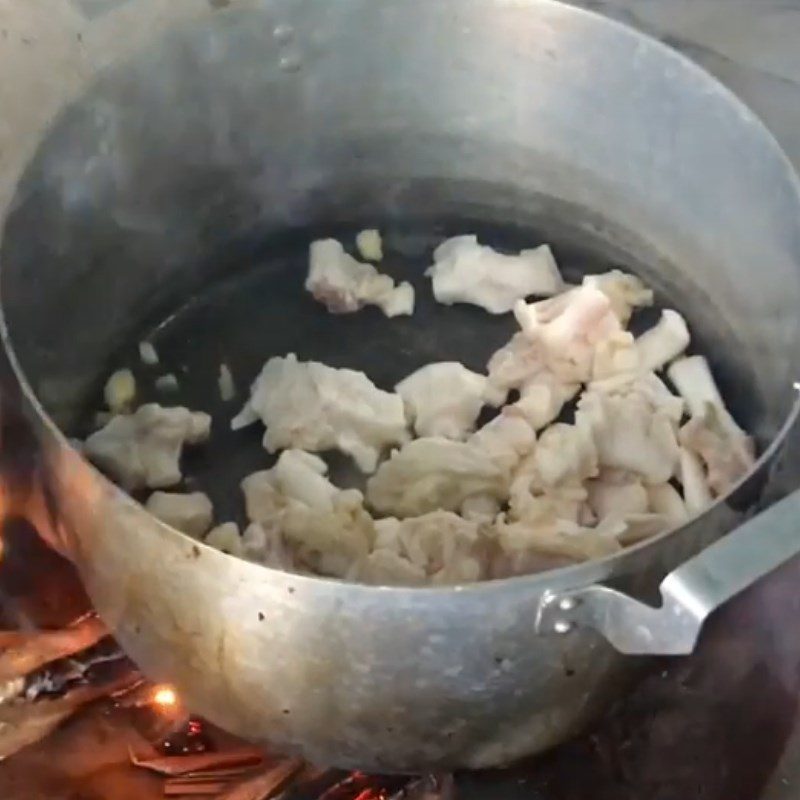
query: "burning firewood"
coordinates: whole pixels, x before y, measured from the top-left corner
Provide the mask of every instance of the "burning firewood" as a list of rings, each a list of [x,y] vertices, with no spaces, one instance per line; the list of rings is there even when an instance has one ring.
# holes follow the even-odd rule
[[[109,634],[106,627],[95,615],[89,615],[79,620],[71,626],[62,630],[29,632],[13,631],[0,631],[0,682],[9,681],[24,676],[49,663],[83,651],[94,645]]]
[[[213,775],[224,769],[234,767],[251,767],[259,765],[266,759],[263,751],[254,747],[244,747],[237,750],[225,752],[211,752],[187,755],[169,756],[162,756],[142,758],[135,753],[131,752],[130,756],[132,764],[171,777],[197,773],[201,773]]]

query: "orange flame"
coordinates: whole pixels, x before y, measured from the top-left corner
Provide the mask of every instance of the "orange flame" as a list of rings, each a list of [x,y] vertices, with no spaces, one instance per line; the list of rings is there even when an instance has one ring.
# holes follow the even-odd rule
[[[175,708],[178,704],[178,699],[176,691],[168,686],[159,686],[154,689],[152,697],[152,702],[156,705],[165,710]]]

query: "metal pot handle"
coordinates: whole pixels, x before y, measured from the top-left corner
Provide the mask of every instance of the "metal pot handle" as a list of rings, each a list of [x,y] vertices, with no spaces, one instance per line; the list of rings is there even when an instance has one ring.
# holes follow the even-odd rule
[[[620,653],[634,655],[685,655],[693,651],[705,620],[717,608],[800,552],[800,489],[744,524],[668,574],[659,587],[664,603],[657,609],[613,589],[600,585],[558,593],[549,593],[543,598],[537,618],[537,631],[566,634],[578,626],[589,626],[601,633]]]

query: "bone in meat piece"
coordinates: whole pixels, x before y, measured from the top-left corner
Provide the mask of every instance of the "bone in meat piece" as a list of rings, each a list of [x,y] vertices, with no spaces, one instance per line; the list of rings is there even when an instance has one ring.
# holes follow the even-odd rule
[[[462,440],[474,429],[476,421],[484,404],[499,406],[505,399],[505,394],[492,386],[487,377],[466,369],[462,364],[455,362],[440,362],[427,365],[416,371],[397,384],[395,390],[403,399],[408,418],[418,436],[426,437],[441,436],[449,439]]]
[[[663,311],[658,323],[638,337],[636,344],[639,362],[639,369],[644,372],[659,370],[683,353],[690,343],[690,334],[684,318],[676,311],[668,309]]]
[[[701,461],[693,452],[684,447],[680,451],[680,479],[683,489],[684,500],[688,514],[693,515],[700,513],[713,503],[713,499]]]
[[[543,361],[546,366],[564,382],[585,382],[591,379],[596,347],[598,343],[622,332],[621,324],[613,311],[608,297],[600,290],[590,286],[581,286],[548,300],[529,305],[519,300],[514,308],[515,316],[524,334],[531,339],[540,342]]]
[[[314,452],[337,449],[352,456],[361,470],[367,474],[374,471],[381,453],[387,447],[405,442],[408,438],[403,400],[399,395],[381,391],[362,373],[347,369],[335,369],[316,362],[299,362],[294,354],[269,359],[251,389],[251,396],[242,411],[232,422],[232,428],[236,430],[260,418],[267,428],[263,441],[265,448],[272,453],[284,448],[296,448]]]
[[[150,496],[145,505],[146,509],[161,521],[194,538],[200,538],[210,529],[213,519],[213,506],[208,496],[201,492],[187,493],[172,493],[157,491]]]
[[[115,416],[100,430],[89,436],[84,445],[84,453],[96,464],[111,475],[120,485],[129,490],[144,488],[166,488],[181,481],[180,458],[185,444],[193,445],[206,441],[210,434],[211,418],[203,412],[192,412],[183,407],[165,408],[157,404],[148,404],[139,408],[134,414]]]
[[[377,229],[366,229],[359,232],[356,237],[356,246],[362,258],[367,261],[380,262],[383,258],[383,250],[381,234]]]
[[[333,314],[354,313],[366,305],[377,305],[387,317],[413,314],[414,305],[414,288],[406,282],[397,286],[391,277],[379,273],[372,265],[359,262],[345,251],[341,243],[333,239],[317,240],[311,244],[309,254],[309,273],[304,287]]]
[[[592,287],[600,290],[609,298],[613,310],[623,326],[627,325],[635,308],[652,306],[654,298],[653,291],[647,288],[645,284],[636,276],[615,269],[602,274],[584,276],[583,285]]]
[[[479,523],[446,511],[435,511],[421,516],[400,520],[393,518],[378,520],[375,524],[377,534],[374,553],[388,551],[409,562],[426,576],[426,582],[441,585],[476,581],[482,577],[483,571],[476,549],[479,542]]]
[[[402,517],[416,516],[441,509],[455,512],[469,496],[486,493],[501,500],[505,493],[506,475],[492,460],[490,456],[471,443],[455,442],[439,437],[431,437],[414,440],[392,454],[391,458],[382,464],[367,485],[367,500],[377,511]]]
[[[679,454],[674,422],[665,414],[654,408],[645,397],[638,394],[623,396],[606,394],[595,390],[585,392],[579,401],[575,424],[585,425],[592,429],[600,466],[629,471],[638,474],[647,484],[658,484],[667,482],[675,472]]]
[[[425,272],[432,278],[433,292],[436,300],[442,304],[467,303],[479,306],[494,314],[501,314],[512,310],[516,301],[532,295],[550,296],[563,289],[563,281],[550,248],[546,244],[534,249],[524,250],[515,256],[498,253],[489,246],[480,245],[473,234],[446,239],[434,252],[434,265]]]

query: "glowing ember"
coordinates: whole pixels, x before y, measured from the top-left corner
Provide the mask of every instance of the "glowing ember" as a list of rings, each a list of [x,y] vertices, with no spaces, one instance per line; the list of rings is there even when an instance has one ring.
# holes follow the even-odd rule
[[[171,687],[165,686],[155,688],[153,695],[153,703],[158,706],[164,709],[174,708],[178,704],[178,700],[176,692]]]

